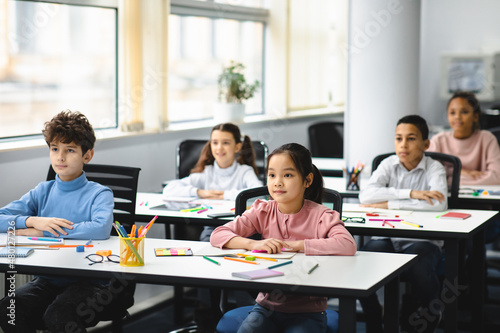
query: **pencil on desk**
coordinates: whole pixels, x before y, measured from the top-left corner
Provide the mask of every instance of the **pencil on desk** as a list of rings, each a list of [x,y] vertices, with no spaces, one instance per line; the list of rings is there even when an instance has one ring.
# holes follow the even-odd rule
[[[28,239],[33,240],[44,241],[61,242],[62,242],[62,239],[58,238],[52,238],[36,237],[28,237]]]
[[[423,228],[423,225],[421,225],[414,223],[406,221],[401,221],[401,223],[412,226],[419,228]]]
[[[243,259],[234,258],[230,257],[224,257],[224,259],[229,260],[236,261],[244,263],[257,265],[261,263],[259,263],[254,261],[250,261]]]
[[[93,247],[95,245],[90,244],[88,245],[48,245],[49,248],[73,248],[79,246],[89,247]]]
[[[267,257],[259,256],[252,256],[258,259],[262,259],[276,262],[278,260],[276,259]],[[241,254],[243,253],[238,253],[235,255],[243,257],[247,257],[249,255]]]
[[[395,226],[391,224],[391,223],[386,220],[384,220],[384,223],[383,221],[382,226],[384,226],[386,224],[393,228],[395,228]]]
[[[275,268],[289,264],[290,264],[294,261],[289,261],[285,262],[274,265],[268,267],[266,268],[271,269]]]
[[[308,274],[310,274],[320,265],[318,263],[312,267],[308,272]]]
[[[219,265],[221,264],[217,261],[206,256],[203,256],[203,258],[215,264]]]

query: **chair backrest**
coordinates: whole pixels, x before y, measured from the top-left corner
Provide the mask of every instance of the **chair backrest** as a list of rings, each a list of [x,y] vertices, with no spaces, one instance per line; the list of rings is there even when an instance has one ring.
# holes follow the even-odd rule
[[[451,185],[449,188],[448,208],[458,208],[458,197],[460,182],[460,177],[462,165],[460,159],[455,156],[447,154],[435,152],[425,152],[425,155],[430,157],[443,163],[447,172],[447,178],[451,177]],[[379,155],[374,158],[372,164],[372,172],[375,171],[379,164],[386,158],[390,156],[396,154],[393,152]]]
[[[180,179],[188,176],[198,160],[203,146],[206,144],[207,140],[185,140],[180,143],[177,148],[177,157],[176,161],[177,167],[176,174],[176,178]],[[256,158],[255,162],[258,170],[259,175],[258,176],[260,180],[265,181],[265,170],[269,151],[267,145],[261,141],[251,141],[255,152]]]
[[[269,194],[267,186],[263,186],[261,187],[253,188],[241,191],[236,198],[235,203],[235,216],[242,215],[249,205],[248,201],[250,200],[254,201],[256,199],[260,197],[269,197]],[[325,188],[324,192],[323,197],[324,204],[333,204],[330,208],[337,211],[342,216],[342,205],[343,201],[340,193],[334,190]]]
[[[309,145],[311,153],[313,157],[320,157],[343,158],[343,123],[339,122],[321,122],[313,124],[308,127]]]
[[[137,191],[140,168],[132,167],[110,165],[92,164],[85,164],[83,168],[85,172],[87,179],[108,187],[113,191],[114,201],[114,219],[129,228],[135,222],[135,212]],[[55,173],[51,165],[48,172],[47,180],[51,180],[55,179]]]

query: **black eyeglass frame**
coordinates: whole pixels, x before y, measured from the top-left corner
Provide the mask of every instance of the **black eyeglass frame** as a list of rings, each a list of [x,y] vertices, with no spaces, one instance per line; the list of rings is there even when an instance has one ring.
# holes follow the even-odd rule
[[[342,219],[342,222],[362,223],[365,223],[366,221],[364,217],[348,217],[342,216],[341,221]]]
[[[85,259],[87,259],[92,262],[88,264],[91,265],[98,263],[102,263],[104,262],[104,258],[107,258],[109,262],[116,263],[120,263],[120,256],[115,254],[111,254],[107,256],[104,256],[100,254],[94,253],[85,256]],[[91,256],[95,256],[99,258],[101,259],[99,260],[91,258],[90,259]],[[119,259],[118,260],[114,259],[115,257]]]

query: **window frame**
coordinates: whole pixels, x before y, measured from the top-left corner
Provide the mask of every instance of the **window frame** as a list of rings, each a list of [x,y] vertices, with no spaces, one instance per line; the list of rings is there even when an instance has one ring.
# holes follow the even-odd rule
[[[269,9],[252,7],[230,5],[218,3],[211,1],[185,0],[170,0],[170,15],[187,16],[193,16],[204,17],[212,19],[227,19],[239,21],[249,21],[258,22],[263,24],[262,35],[262,52],[261,56],[262,62],[262,74],[260,79],[261,85],[261,94],[262,96],[260,104],[261,108],[260,112],[246,115],[247,116],[261,116],[266,114],[265,110],[266,98],[265,84],[266,60],[266,48],[267,40],[266,40],[269,17]],[[205,121],[214,118],[190,119],[175,121],[171,121],[170,124],[174,124],[191,123],[199,121]]]

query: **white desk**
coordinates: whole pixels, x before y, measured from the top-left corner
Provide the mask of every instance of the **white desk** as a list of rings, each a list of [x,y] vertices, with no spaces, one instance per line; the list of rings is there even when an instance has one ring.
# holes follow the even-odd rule
[[[391,222],[395,228],[387,226],[383,227],[381,222],[369,222],[368,218],[384,218],[382,217],[367,217],[363,214],[358,212],[349,212],[349,210],[355,210],[357,205],[343,204],[343,215],[351,217],[358,216],[365,216],[367,222],[363,224],[355,223],[346,223],[346,228],[353,234],[375,236],[400,237],[444,240],[445,254],[445,285],[454,285],[458,282],[460,263],[460,258],[464,257],[459,252],[459,243],[463,243],[467,238],[473,238],[472,265],[472,271],[478,273],[472,275],[470,284],[472,297],[474,298],[472,310],[472,327],[475,332],[484,332],[483,313],[485,277],[484,244],[484,228],[493,217],[498,214],[498,211],[482,210],[463,210],[453,209],[447,211],[453,211],[471,213],[471,217],[465,220],[451,220],[435,218],[441,213],[437,212],[414,211],[409,215],[401,215],[408,221],[423,225],[422,229],[396,222]],[[444,316],[446,332],[456,332],[458,314],[457,297],[447,299]]]
[[[119,240],[116,236],[104,241],[93,241],[94,247],[86,249],[85,253],[77,253],[74,248],[66,248],[52,251],[38,250],[27,258],[17,258],[13,267],[9,268],[8,258],[0,258],[0,271],[9,274],[45,274],[93,278],[118,279],[122,281],[131,280],[141,283],[194,286],[198,287],[229,288],[258,291],[271,291],[280,290],[286,293],[332,297],[338,297],[340,301],[340,332],[355,332],[356,319],[356,298],[368,296],[381,287],[386,286],[385,302],[391,313],[398,314],[399,288],[399,275],[414,262],[416,256],[408,255],[366,252],[359,252],[354,256],[306,256],[300,253],[293,257],[293,263],[276,269],[285,272],[284,276],[251,281],[232,277],[231,273],[235,271],[253,270],[259,267],[263,268],[275,264],[262,260],[260,265],[251,265],[220,259],[221,265],[216,265],[199,256],[183,257],[154,257],[154,247],[191,247],[196,255],[196,250],[205,247],[208,243],[201,242],[155,239],[145,239],[145,265],[141,267],[123,267],[118,264],[107,262],[92,265],[83,257],[100,249],[110,249],[117,255],[119,251]],[[398,316],[386,316],[388,331],[398,332]],[[311,274],[306,273],[316,262],[320,266]],[[80,244],[84,242],[67,240],[66,244]]]
[[[178,210],[154,209],[154,207],[163,203],[162,194],[158,193],[153,193],[137,192],[136,209],[136,220],[139,222],[149,222],[155,215],[159,215],[155,223],[161,223],[166,225],[175,224],[191,224],[218,226],[223,224],[230,220],[230,217],[224,218],[211,218],[206,215],[216,213],[231,212],[231,209],[234,208],[234,202],[226,200],[209,200],[197,199],[196,202],[202,202],[213,208],[203,213],[191,212],[182,212]],[[170,238],[170,229],[166,227],[166,238]]]
[[[465,185],[460,187],[459,194],[459,202],[466,204],[483,204],[500,205],[500,185],[477,185],[473,186]],[[487,194],[480,193],[476,195],[473,195],[473,192],[479,190],[491,192]],[[495,191],[496,193],[490,193]]]
[[[343,168],[345,168],[345,160],[340,158],[334,158],[312,157],[312,163],[322,172],[323,176],[334,177],[343,177]]]

